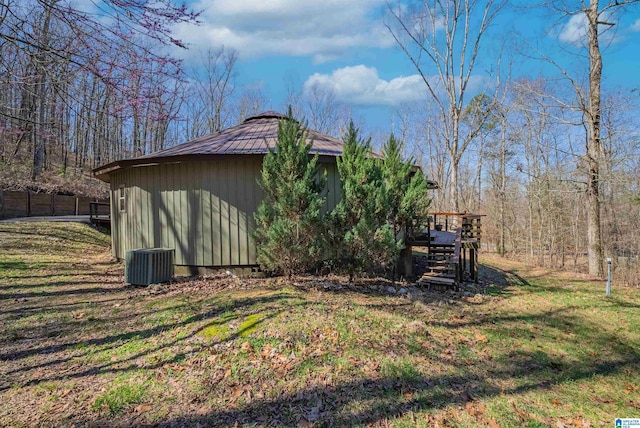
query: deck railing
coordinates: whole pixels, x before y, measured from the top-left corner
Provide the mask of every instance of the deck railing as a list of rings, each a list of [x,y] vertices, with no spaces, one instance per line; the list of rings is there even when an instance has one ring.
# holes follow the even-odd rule
[[[90,220],[91,224],[98,225],[105,225],[110,224],[110,204],[106,202],[90,202],[89,206],[90,208]],[[107,208],[105,213],[104,207]],[[103,209],[101,210],[101,206]]]

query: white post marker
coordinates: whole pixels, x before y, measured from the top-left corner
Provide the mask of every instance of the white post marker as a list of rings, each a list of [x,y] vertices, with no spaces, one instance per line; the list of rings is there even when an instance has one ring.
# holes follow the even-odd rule
[[[607,297],[611,295],[611,266],[612,260],[611,258],[607,258],[607,267],[608,265],[607,274],[606,293]]]

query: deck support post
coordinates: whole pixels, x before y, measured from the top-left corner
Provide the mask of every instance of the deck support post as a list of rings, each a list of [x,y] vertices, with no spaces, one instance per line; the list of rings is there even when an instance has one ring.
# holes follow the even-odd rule
[[[399,268],[400,274],[404,276],[405,279],[411,278],[413,275],[413,261],[412,246],[407,244],[406,246],[400,253]]]

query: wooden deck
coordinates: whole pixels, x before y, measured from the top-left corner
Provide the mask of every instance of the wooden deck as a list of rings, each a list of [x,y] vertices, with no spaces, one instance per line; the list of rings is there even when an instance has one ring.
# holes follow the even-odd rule
[[[458,288],[460,284],[469,280],[478,283],[478,251],[480,247],[481,229],[481,215],[465,213],[433,213],[427,229],[413,234],[409,234],[407,245],[427,246],[427,270],[418,281],[419,284],[429,287],[446,288]]]

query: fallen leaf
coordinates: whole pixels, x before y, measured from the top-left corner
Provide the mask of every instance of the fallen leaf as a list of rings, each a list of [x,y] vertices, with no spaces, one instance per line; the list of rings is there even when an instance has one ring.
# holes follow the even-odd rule
[[[500,428],[500,425],[493,419],[489,419],[488,422],[489,427],[492,428]]]
[[[138,406],[136,406],[134,410],[138,413],[144,413],[152,410],[152,406],[149,404],[142,404]]]
[[[478,341],[483,343],[487,343],[488,341],[488,339],[484,335],[480,333],[476,333],[475,338]]]
[[[204,406],[202,407],[196,411],[196,414],[200,416],[203,416],[209,413],[211,409],[212,408],[208,406]]]
[[[242,387],[240,387],[235,390],[232,396],[232,397],[234,401],[238,399],[244,392],[244,388]]]
[[[469,402],[465,403],[465,408],[468,413],[472,416],[476,416],[477,413],[472,402]]]

